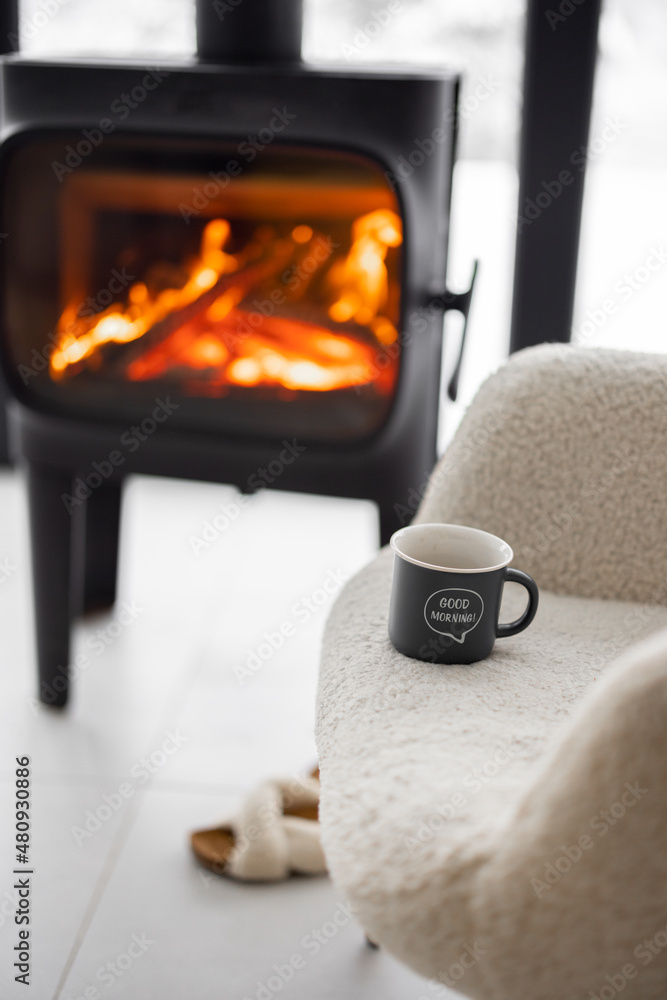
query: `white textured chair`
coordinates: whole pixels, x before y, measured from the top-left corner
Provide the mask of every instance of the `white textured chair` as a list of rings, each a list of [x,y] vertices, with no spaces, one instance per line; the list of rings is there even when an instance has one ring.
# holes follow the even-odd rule
[[[477,1000],[648,1000],[667,996],[667,597],[667,357],[547,346],[521,352],[483,385],[433,476],[416,520],[465,523],[507,538],[515,552],[515,565],[533,575],[541,589],[540,609],[532,626],[516,637],[498,640],[490,659],[471,666],[438,666],[411,660],[393,650],[386,633],[393,556],[386,549],[346,586],[328,621],[321,667],[317,725],[322,787],[321,817],[324,846],[332,877],[348,898],[368,936],[417,971]],[[502,618],[507,621],[523,600],[507,585]]]

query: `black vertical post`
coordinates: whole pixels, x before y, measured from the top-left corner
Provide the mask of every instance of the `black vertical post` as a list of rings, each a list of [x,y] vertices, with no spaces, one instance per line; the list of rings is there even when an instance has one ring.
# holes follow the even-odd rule
[[[18,0],[0,0],[0,55],[18,50],[19,44],[18,40],[19,22]],[[8,390],[3,378],[0,373],[0,465],[9,463],[9,453],[7,433],[6,402],[8,398]]]
[[[0,466],[10,464],[6,406],[8,398],[8,390],[1,374],[0,375]]]
[[[19,0],[1,0],[0,5],[0,54],[10,53],[19,49]]]
[[[199,58],[206,61],[241,63],[282,63],[299,61],[301,54],[303,9],[303,0],[212,0],[195,0],[197,51]]]
[[[72,562],[71,577],[72,611],[74,615],[106,610],[114,604],[116,597],[121,510],[122,486],[120,482],[107,482],[95,489],[84,503],[72,511]]]
[[[566,342],[570,340],[585,171],[585,148],[588,142],[601,0],[575,0],[560,7],[549,0],[527,0],[526,45],[523,92],[523,112],[519,164],[519,196],[510,351],[547,341]],[[560,13],[567,6],[569,13]]]
[[[72,493],[72,476],[58,470],[49,469],[29,463],[27,469],[27,482],[31,539],[34,608],[39,679],[39,698],[45,704],[61,707],[66,704],[68,695],[71,610],[71,540],[72,516],[63,503],[62,495]]]

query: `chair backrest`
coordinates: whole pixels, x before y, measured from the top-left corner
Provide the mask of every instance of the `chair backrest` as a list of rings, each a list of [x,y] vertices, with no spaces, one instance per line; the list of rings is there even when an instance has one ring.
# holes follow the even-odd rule
[[[540,586],[556,592],[611,599],[667,604],[667,356],[546,345],[520,352],[484,383],[465,415],[449,448],[435,469],[415,521],[460,522],[488,530],[506,539],[515,550],[514,564],[532,574]]]

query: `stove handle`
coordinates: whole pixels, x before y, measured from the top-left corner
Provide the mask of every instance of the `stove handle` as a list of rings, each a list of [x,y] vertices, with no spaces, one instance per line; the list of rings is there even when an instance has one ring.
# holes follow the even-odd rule
[[[456,311],[462,314],[464,318],[464,323],[462,332],[459,352],[456,364],[448,385],[447,393],[450,400],[455,401],[458,393],[458,387],[466,338],[469,313],[479,264],[479,260],[475,260],[468,289],[458,294],[447,290],[442,298],[444,303],[444,312],[451,311]]]

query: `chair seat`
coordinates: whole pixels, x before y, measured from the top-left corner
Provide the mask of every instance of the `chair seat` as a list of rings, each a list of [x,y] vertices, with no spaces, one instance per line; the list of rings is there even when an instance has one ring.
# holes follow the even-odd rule
[[[395,651],[388,638],[387,627],[393,553],[386,549],[346,586],[330,616],[323,646],[318,703],[318,743],[323,784],[321,812],[323,841],[333,878],[358,910],[361,921],[371,934],[384,919],[379,912],[389,903],[436,885],[449,894],[458,869],[513,812],[540,762],[561,733],[580,698],[627,647],[667,625],[666,606],[575,597],[541,591],[538,615],[526,632],[497,642],[490,658],[468,666],[435,665],[414,660]],[[413,940],[409,929],[397,929],[395,952],[424,975],[438,975],[429,958],[429,943]],[[508,583],[503,599],[501,621],[516,618],[525,602],[525,590]],[[432,893],[435,923],[444,896]]]

